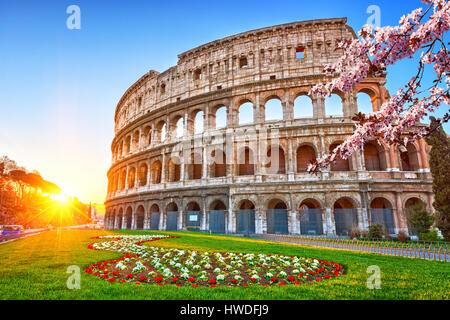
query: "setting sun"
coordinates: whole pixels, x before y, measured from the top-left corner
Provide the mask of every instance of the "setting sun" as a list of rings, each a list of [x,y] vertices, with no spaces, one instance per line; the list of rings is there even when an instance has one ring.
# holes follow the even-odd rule
[[[60,194],[50,195],[50,198],[54,201],[58,201],[62,203],[66,203],[70,200],[70,196],[63,192],[58,193]]]

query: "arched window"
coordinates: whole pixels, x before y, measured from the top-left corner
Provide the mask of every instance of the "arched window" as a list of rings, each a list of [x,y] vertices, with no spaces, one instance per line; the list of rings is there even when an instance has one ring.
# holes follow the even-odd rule
[[[122,172],[121,177],[121,181],[120,188],[122,192],[125,189],[126,185],[126,180],[127,172],[125,168]]]
[[[181,166],[179,157],[173,157],[169,159],[168,168],[168,176],[169,182],[175,182],[180,181]]]
[[[166,139],[166,133],[167,129],[165,128],[167,128],[166,123],[164,123],[161,128],[161,142],[164,142]]]
[[[134,188],[135,184],[135,181],[136,171],[134,167],[130,169],[129,168],[128,177],[128,189],[130,189]]]
[[[415,171],[419,170],[419,161],[418,156],[419,156],[418,152],[416,148],[413,143],[408,143],[406,150],[406,151],[402,152],[400,149],[401,166],[403,171]]]
[[[190,162],[188,166],[188,179],[193,180],[201,179],[202,177],[202,164],[203,162],[201,153],[197,152],[192,152],[190,158]]]
[[[367,93],[363,92],[359,92],[356,97],[357,98],[358,112],[360,112],[366,114],[366,115],[372,113],[374,109],[373,106],[372,99]]]
[[[177,120],[176,125],[176,138],[179,138],[183,136],[184,134],[184,119],[181,117]]]
[[[241,176],[250,175],[254,175],[254,160],[252,151],[247,147],[245,148],[244,148],[243,152],[238,154],[239,174]]]
[[[326,97],[325,100],[325,112],[327,117],[343,117],[344,113],[343,112],[343,105],[342,100],[340,96],[336,94],[332,94],[330,97]]]
[[[204,132],[204,112],[202,111],[198,111],[195,117],[194,124],[194,134],[199,134]]]
[[[215,128],[218,129],[227,127],[227,107],[225,106],[221,106],[216,110],[215,119]]]
[[[357,212],[354,206],[352,200],[348,198],[341,198],[335,202],[334,207],[334,215],[336,231],[336,235],[343,235],[347,236],[353,227],[358,227],[358,221]]]
[[[312,118],[313,116],[313,106],[312,101],[310,97],[306,95],[301,95],[295,99],[294,102],[294,119],[305,118]]]
[[[125,143],[124,150],[125,154],[126,154],[130,153],[131,149],[131,136],[129,136],[125,139]]]
[[[281,147],[275,146],[268,149],[267,156],[269,158],[269,162],[266,164],[267,172],[267,173],[272,174],[285,174],[286,172],[286,163],[284,151]]]
[[[144,138],[147,146],[149,146],[150,145],[152,141],[151,132],[151,128],[150,126],[146,126],[144,130]]]
[[[132,151],[135,151],[139,149],[140,145],[140,131],[138,130],[136,130],[133,135],[132,146]]]
[[[350,169],[350,167],[348,159],[344,159],[336,157],[335,162],[334,164],[331,164],[330,170],[333,171],[349,171]],[[334,152],[332,151],[340,145],[337,143],[334,144],[332,144],[329,149],[330,152]]]
[[[267,233],[272,234],[287,234],[288,232],[287,206],[285,202],[279,199],[272,199],[269,203],[266,211],[267,229]]]
[[[215,177],[222,177],[226,176],[227,172],[227,168],[226,157],[225,153],[220,149],[217,149],[212,152],[211,156],[213,160],[212,170],[213,168],[212,176]]]
[[[393,213],[392,206],[389,201],[384,198],[376,198],[371,202],[370,209],[370,218],[369,223],[370,225],[377,224],[381,224],[384,230],[391,234],[395,233]]]
[[[166,124],[164,121],[161,121],[157,124],[156,129],[156,139],[155,137],[156,143],[160,143],[165,141],[166,139]]]
[[[246,102],[242,104],[241,104],[238,110],[239,114],[239,125],[251,124],[254,120],[253,113],[253,104],[250,102]]]
[[[146,164],[142,164],[140,167],[139,172],[139,184],[141,187],[146,185],[147,183],[147,178],[148,168]]]
[[[162,166],[161,161],[157,160],[152,163],[151,170],[151,174],[152,184],[157,184],[161,183],[161,174]]]
[[[283,120],[283,109],[281,101],[277,98],[273,98],[273,99],[268,100],[265,105],[265,120],[268,121],[272,121]]]
[[[386,161],[383,154],[381,150],[380,151],[381,147],[376,145],[376,144],[371,142],[364,145],[364,154],[365,166],[367,171],[379,171],[386,170]]]
[[[297,173],[301,173],[306,171],[310,163],[316,159],[316,154],[314,148],[308,145],[303,145],[298,148],[296,153],[297,167]]]

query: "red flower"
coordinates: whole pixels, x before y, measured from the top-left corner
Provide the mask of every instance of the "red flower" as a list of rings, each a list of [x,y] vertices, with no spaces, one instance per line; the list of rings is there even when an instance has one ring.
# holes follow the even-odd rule
[[[214,279],[212,279],[209,281],[209,285],[210,283],[212,285],[217,283],[218,282]]]
[[[248,284],[244,284],[244,287],[248,287]]]
[[[319,282],[323,280],[320,278],[318,278],[314,281]]]
[[[110,282],[114,282],[117,280],[115,278],[111,278],[106,281]]]
[[[258,279],[254,278],[249,279],[253,282],[252,283],[256,282],[256,280]]]
[[[180,284],[176,284],[177,287],[181,287],[181,285]]]
[[[278,286],[283,286],[288,285],[284,282],[282,282],[278,284],[280,285]]]
[[[292,282],[293,281],[296,279],[292,276],[289,276],[287,279]]]
[[[277,282],[279,279],[280,278],[274,277],[270,280],[273,282]]]
[[[295,281],[294,283],[295,285],[299,285],[302,284],[298,281]]]
[[[126,278],[129,279],[133,278],[134,276],[134,274],[128,274]]]
[[[264,287],[267,287],[267,284],[260,284]]]
[[[138,285],[142,284],[140,282],[136,282],[137,286]]]
[[[190,287],[195,288],[199,287],[197,286],[199,285],[194,284]]]
[[[179,278],[176,277],[174,278],[170,281],[175,282],[179,281]]]
[[[156,282],[162,282],[163,280],[163,278],[161,277],[155,277],[154,280]]]
[[[102,278],[107,279],[108,277],[109,276],[105,274],[101,276]]]
[[[238,280],[237,279],[233,279],[232,282],[233,284],[237,284],[238,282]]]
[[[165,285],[163,284],[159,282],[158,281],[157,285],[161,286]]]
[[[300,277],[303,277],[303,275],[304,274],[300,273],[299,272],[298,277],[302,278]]]
[[[315,272],[311,271],[310,270],[309,274],[314,275],[315,275]]]
[[[211,285],[210,288],[214,288],[218,286],[216,285]]]
[[[148,280],[148,277],[142,276],[139,278],[139,281],[143,281]]]
[[[194,278],[190,278],[189,277],[188,282],[194,283],[195,281],[195,279]]]
[[[329,275],[325,275],[323,276],[327,279],[330,279],[332,277]]]

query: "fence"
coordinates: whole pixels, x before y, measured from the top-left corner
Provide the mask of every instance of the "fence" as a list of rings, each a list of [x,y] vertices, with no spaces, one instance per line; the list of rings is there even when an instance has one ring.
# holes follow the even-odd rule
[[[167,212],[166,229],[168,231],[177,231],[178,217],[178,211],[169,211]]]
[[[380,240],[361,240],[337,239],[286,235],[262,234],[252,234],[253,238],[279,242],[292,243],[318,247],[356,251],[382,254],[386,255],[397,256],[430,260],[450,262],[450,257],[449,244],[444,242],[424,242],[419,241],[403,242]]]
[[[300,233],[306,235],[323,235],[323,225],[322,214],[321,209],[305,209],[300,211]]]
[[[251,210],[238,210],[236,213],[236,232],[238,233],[242,233],[246,234],[255,233],[255,212],[252,208]]]
[[[334,214],[336,230],[336,234],[339,235],[348,235],[350,230],[353,226],[357,226],[358,224],[357,212],[356,209],[334,209]]]
[[[393,216],[392,209],[370,209],[370,225],[375,224],[380,224],[384,227],[382,228],[386,230],[391,234],[395,234],[394,224],[394,220]]]
[[[210,210],[209,213],[209,232],[216,233],[225,233],[226,231],[226,211],[224,210]]]
[[[274,209],[272,210],[267,210],[266,212],[267,226],[267,233],[276,234],[287,234],[288,232],[288,227],[287,210],[285,209]]]

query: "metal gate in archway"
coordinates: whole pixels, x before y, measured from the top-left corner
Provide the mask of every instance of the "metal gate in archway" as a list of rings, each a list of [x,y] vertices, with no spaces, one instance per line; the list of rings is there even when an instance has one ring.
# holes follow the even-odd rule
[[[288,227],[287,210],[285,209],[270,209],[266,211],[267,231],[267,233],[272,234],[288,234]]]
[[[336,234],[339,235],[347,236],[352,227],[357,226],[358,226],[358,222],[357,213],[356,209],[334,209],[334,215],[336,231]]]
[[[300,233],[303,235],[323,235],[323,223],[321,209],[305,209],[300,211]]]
[[[376,224],[380,224],[382,225],[384,230],[388,230],[389,234],[394,234],[395,232],[394,225],[394,221],[392,209],[386,208],[384,209],[370,209],[370,225]]]
[[[177,228],[178,222],[178,211],[168,211],[167,214],[166,226],[166,230],[171,231],[176,231],[179,229]]]
[[[187,211],[186,218],[186,227],[188,231],[200,231],[200,220],[201,218],[200,211]]]
[[[150,230],[159,230],[160,216],[160,212],[151,212],[150,221]]]
[[[226,231],[226,211],[224,210],[210,210],[209,213],[209,231],[213,233],[225,233]]]
[[[255,233],[255,211],[252,209],[248,210],[237,210],[236,215],[236,232],[239,233],[249,234],[250,233]]]

